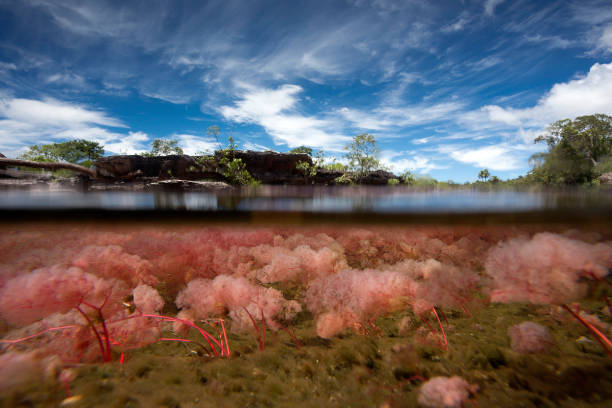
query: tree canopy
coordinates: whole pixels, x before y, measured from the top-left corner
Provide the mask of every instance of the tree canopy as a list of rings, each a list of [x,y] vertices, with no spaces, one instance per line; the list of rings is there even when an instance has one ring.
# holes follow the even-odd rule
[[[312,156],[313,154],[313,149],[309,147],[304,146],[300,146],[290,150],[289,153],[296,154],[308,154],[306,155]]]
[[[597,170],[609,162],[612,155],[612,117],[604,114],[593,114],[595,115],[580,116],[573,120],[567,119],[560,120],[549,126],[544,134],[540,135],[535,139],[535,143],[544,142],[548,145],[548,151],[544,153],[537,153],[531,157],[531,162],[534,167],[529,176],[536,181],[551,184],[567,184],[590,183],[599,175]]]
[[[483,180],[484,181],[488,181],[486,180],[490,177],[490,173],[488,169],[482,169],[478,174],[478,178]]]
[[[378,149],[374,135],[364,133],[354,137],[352,143],[348,144],[345,148],[348,152],[346,156],[349,161],[349,169],[354,172],[360,177],[371,171],[380,168],[380,162],[375,158],[378,151]]]
[[[178,145],[178,141],[173,139],[154,139],[152,143],[152,149],[150,153],[144,155],[151,156],[162,156],[175,154],[182,155],[184,150]]]
[[[82,139],[78,139],[65,142],[30,146],[26,152],[19,156],[20,159],[41,162],[66,162],[84,165],[89,165],[95,160],[104,154],[104,148],[98,143]]]

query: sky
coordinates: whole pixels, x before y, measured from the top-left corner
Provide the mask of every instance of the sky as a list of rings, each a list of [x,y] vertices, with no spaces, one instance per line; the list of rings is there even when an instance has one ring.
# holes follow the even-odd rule
[[[220,128],[219,141],[224,147],[230,134],[242,149],[286,151],[301,145],[324,151],[329,160],[344,160],[345,146],[357,135],[368,132],[376,137],[381,162],[397,174],[408,171],[442,180],[473,181],[483,167],[504,180],[528,173],[530,156],[546,147],[532,141],[556,120],[597,113],[612,114],[612,0],[450,0],[440,1],[402,0],[250,1],[78,0],[0,0],[0,152],[14,158],[31,146],[80,138],[100,142],[108,154],[132,154],[149,150],[155,138],[175,139],[188,155],[218,149],[217,139],[205,130],[214,125]]]

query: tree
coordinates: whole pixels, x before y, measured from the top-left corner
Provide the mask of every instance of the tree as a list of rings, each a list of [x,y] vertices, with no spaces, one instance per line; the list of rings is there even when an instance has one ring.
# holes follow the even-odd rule
[[[174,139],[155,139],[152,143],[152,148],[151,152],[143,154],[146,156],[161,156],[174,154],[183,155],[183,149],[178,146],[178,141]]]
[[[380,167],[380,163],[375,156],[378,152],[378,148],[374,136],[370,134],[365,133],[354,137],[352,142],[344,148],[349,151],[346,155],[349,161],[349,169],[357,174],[358,177],[362,177],[370,171],[374,170]]]
[[[530,175],[534,180],[550,184],[566,184],[589,183],[597,176],[597,170],[612,154],[612,117],[604,114],[591,115],[578,117],[574,120],[564,119],[556,122],[549,126],[544,134],[540,135],[535,139],[535,143],[544,142],[548,145],[548,153],[538,153],[532,156],[531,162],[534,167]]]
[[[20,159],[41,162],[65,162],[78,164],[89,166],[95,160],[104,154],[104,149],[99,143],[82,139],[78,139],[65,142],[30,146],[28,151],[19,156]]]
[[[210,136],[214,136],[215,138],[219,149],[221,149],[221,144],[218,137],[220,130],[218,126],[216,125],[211,125],[213,126],[209,126],[206,130],[206,134]]]
[[[304,146],[300,146],[290,150],[289,153],[294,154],[306,154],[310,156],[314,155],[313,154],[313,149],[309,147]]]
[[[410,171],[408,170],[401,174],[400,177],[400,178],[404,184],[411,185],[412,185],[416,184],[416,180],[415,175]]]
[[[488,169],[482,169],[478,174],[478,178],[481,179],[486,182],[489,177],[490,177],[490,171],[489,173]]]

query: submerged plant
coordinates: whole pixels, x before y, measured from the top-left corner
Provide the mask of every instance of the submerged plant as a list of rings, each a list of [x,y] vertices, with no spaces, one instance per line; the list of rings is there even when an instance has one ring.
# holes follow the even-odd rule
[[[587,289],[587,284],[583,277],[603,278],[607,275],[608,269],[612,264],[612,247],[607,244],[590,244],[549,233],[539,233],[531,239],[519,238],[502,243],[490,251],[485,264],[486,272],[493,278],[491,296],[491,301],[504,303],[515,302],[526,302],[538,304],[559,304],[590,331],[608,355],[612,358],[612,341],[602,332],[580,315],[578,310],[573,310],[568,304],[583,297]]]

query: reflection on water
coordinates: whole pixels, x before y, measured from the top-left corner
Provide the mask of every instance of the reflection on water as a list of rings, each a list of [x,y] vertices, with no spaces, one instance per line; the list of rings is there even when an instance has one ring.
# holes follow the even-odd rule
[[[323,188],[289,188],[268,186],[260,189],[247,189],[216,193],[168,191],[144,192],[90,192],[10,191],[0,192],[0,209],[24,210],[83,209],[122,210],[146,210],[229,211],[276,211],[337,213],[344,212],[412,213],[460,213],[513,212],[570,209],[581,210],[612,209],[612,193],[604,191],[587,192],[581,191],[512,191],[508,190],[480,191],[475,190],[417,191],[404,188],[331,187]]]

